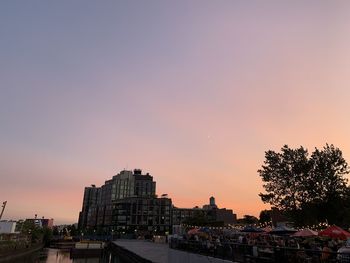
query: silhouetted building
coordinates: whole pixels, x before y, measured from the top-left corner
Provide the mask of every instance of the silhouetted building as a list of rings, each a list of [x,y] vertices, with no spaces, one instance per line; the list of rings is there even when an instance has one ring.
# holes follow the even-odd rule
[[[83,201],[82,210],[79,214],[78,228],[83,228],[87,226],[88,220],[89,209],[93,207],[96,207],[100,190],[101,189],[95,186],[96,185],[91,185],[91,187],[85,187]],[[97,212],[95,216],[97,219]]]
[[[47,219],[43,217],[41,218],[36,218],[37,217],[33,218],[24,220],[27,222],[31,222],[38,227],[43,228],[48,228],[52,229],[53,227],[53,223],[54,219]]]
[[[216,209],[217,207],[217,205],[215,203],[215,199],[212,195],[209,199],[209,204],[203,205],[203,209],[205,210],[209,210]]]
[[[214,196],[210,197],[209,201],[210,199],[210,206],[214,207],[215,206],[216,206],[215,202],[215,198],[213,197]]]
[[[138,231],[146,231],[154,233],[162,233],[169,232],[171,228],[171,208],[172,204],[171,199],[167,198],[143,197],[131,197],[118,200],[113,204],[113,212],[111,228],[119,232],[134,233]]]
[[[172,210],[172,225],[178,225],[182,224],[192,218],[193,218],[199,214],[203,216],[205,216],[205,214],[203,210],[197,207],[198,208],[181,208],[173,207]]]
[[[107,181],[100,188],[94,185],[85,188],[83,202],[82,210],[79,215],[79,230],[88,230],[100,233],[111,233],[111,231],[129,233],[136,231],[161,232],[163,233],[171,231],[173,225],[180,225],[192,218],[198,217],[216,225],[232,224],[236,222],[236,216],[231,209],[217,208],[214,197],[210,197],[209,204],[202,207],[204,208],[179,208],[173,207],[171,199],[165,194],[160,198],[156,198],[156,183],[151,175],[147,174],[142,174],[142,170],[136,169],[133,171],[128,171],[124,170]]]
[[[200,217],[204,217],[209,224],[219,225],[223,225],[234,224],[237,220],[236,214],[234,214],[232,209],[218,208],[215,202],[215,197],[210,197],[209,204],[203,205],[202,209],[197,207],[191,209],[189,208],[181,208],[173,207],[172,212],[172,219],[173,225],[178,225],[182,224],[187,221],[191,218]]]
[[[136,169],[133,171],[128,171],[124,170],[109,180],[105,181],[105,184],[100,187],[96,187],[94,186],[85,188],[83,205],[82,210],[79,215],[79,229],[87,229],[85,228],[95,229],[100,228],[108,231],[116,226],[118,222],[114,217],[116,208],[116,204],[120,204],[121,200],[125,201],[129,198],[136,197],[134,198],[156,199],[156,182],[153,181],[153,177],[147,173],[143,175],[141,169]]]
[[[224,225],[231,224],[232,224],[236,223],[237,219],[237,215],[233,213],[233,209],[219,208],[215,210],[216,216],[215,215],[215,220],[220,222],[224,222]]]

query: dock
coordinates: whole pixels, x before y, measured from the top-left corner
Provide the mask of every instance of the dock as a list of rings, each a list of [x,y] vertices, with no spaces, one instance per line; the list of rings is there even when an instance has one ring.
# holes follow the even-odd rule
[[[114,250],[115,248],[121,256],[128,257],[132,262],[139,263],[201,263],[205,262],[222,263],[232,263],[232,261],[225,260],[197,254],[191,253],[184,251],[169,248],[168,244],[163,244],[155,243],[150,241],[138,240],[117,240],[119,241],[113,241]]]

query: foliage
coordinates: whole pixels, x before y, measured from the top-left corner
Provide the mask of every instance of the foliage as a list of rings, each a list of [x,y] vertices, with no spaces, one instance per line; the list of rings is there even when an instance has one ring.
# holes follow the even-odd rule
[[[50,229],[46,227],[42,228],[41,229],[42,239],[44,244],[47,245],[49,244],[53,236],[53,231]]]
[[[76,224],[73,224],[69,226],[68,229],[70,233],[71,236],[75,236],[78,235],[79,232],[78,231],[75,225]]]
[[[258,223],[258,218],[254,217],[256,216],[248,215],[244,215],[243,218],[236,220],[239,222],[237,223],[246,224],[254,224]]]
[[[54,236],[58,236],[59,235],[59,231],[57,226],[54,226],[53,229],[53,234]]]
[[[294,150],[285,145],[281,150],[281,153],[277,153],[273,151],[268,151],[264,154],[266,159],[263,166],[258,172],[265,184],[263,186],[268,194],[259,193],[263,202],[268,203],[282,210],[294,210],[300,207],[305,195],[304,188],[306,175],[307,175],[309,165],[307,155],[308,155],[307,150],[302,147]]]
[[[22,224],[21,229],[21,233],[31,236],[31,242],[35,243],[40,242],[41,242],[42,234],[40,228],[37,226],[35,224],[32,220],[25,220]]]
[[[260,212],[259,219],[259,223],[267,223],[271,222],[271,210],[263,210]]]
[[[34,243],[39,243],[43,242],[46,244],[48,244],[52,237],[52,230],[46,227],[40,227],[35,225],[34,221],[30,220],[25,220],[25,221],[21,223],[21,233],[27,235],[31,236],[31,242]]]
[[[266,192],[259,194],[263,202],[268,203],[291,216],[298,223],[313,223],[327,220],[336,224],[341,218],[340,213],[346,214],[343,209],[345,202],[349,196],[349,189],[347,186],[347,180],[344,176],[349,173],[349,168],[340,150],[332,145],[327,144],[322,150],[315,148],[310,157],[306,148],[301,147],[294,149],[289,148],[286,144],[279,153],[270,150],[265,153],[265,161],[261,168],[258,172],[263,182],[263,186]]]

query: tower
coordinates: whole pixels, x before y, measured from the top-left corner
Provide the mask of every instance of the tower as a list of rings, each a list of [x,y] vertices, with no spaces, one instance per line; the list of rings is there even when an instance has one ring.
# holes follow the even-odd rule
[[[209,200],[210,207],[211,206],[216,206],[215,201],[215,199],[212,195]]]

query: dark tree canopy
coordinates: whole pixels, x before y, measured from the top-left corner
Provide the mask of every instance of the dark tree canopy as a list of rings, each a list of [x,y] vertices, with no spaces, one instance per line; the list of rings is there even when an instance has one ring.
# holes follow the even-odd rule
[[[243,218],[239,219],[238,220],[239,223],[246,224],[254,224],[258,223],[258,218],[254,217],[256,216],[248,215],[244,215]]]
[[[308,151],[302,147],[295,149],[291,149],[286,145],[281,149],[281,153],[277,153],[271,150],[266,152],[265,157],[266,159],[262,168],[258,172],[261,177],[264,184],[263,186],[267,192],[266,194],[260,193],[260,196],[263,202],[268,203],[282,210],[296,209],[300,207],[304,199],[306,193],[304,188],[305,182],[309,168],[308,157]]]
[[[258,172],[263,182],[263,186],[266,192],[259,194],[263,202],[268,203],[282,211],[291,212],[300,216],[330,217],[335,216],[331,214],[337,210],[346,197],[348,198],[349,189],[347,185],[347,179],[343,176],[349,173],[349,168],[340,150],[332,145],[327,145],[320,150],[316,148],[310,157],[306,148],[300,147],[296,149],[291,149],[286,145],[282,147],[281,152],[269,151],[265,152],[265,161],[261,168]],[[315,221],[314,219],[309,221]]]
[[[259,222],[262,223],[267,223],[271,222],[271,210],[262,210],[260,213],[259,218]]]
[[[326,145],[321,151],[316,148],[314,152],[313,152],[309,161],[311,166],[310,168],[309,177],[307,181],[308,197],[309,201],[317,202],[321,202],[330,200],[335,197],[342,197],[346,194],[347,188],[347,179],[343,176],[349,173],[349,169],[346,161],[342,156],[342,152],[337,148],[332,145]]]

